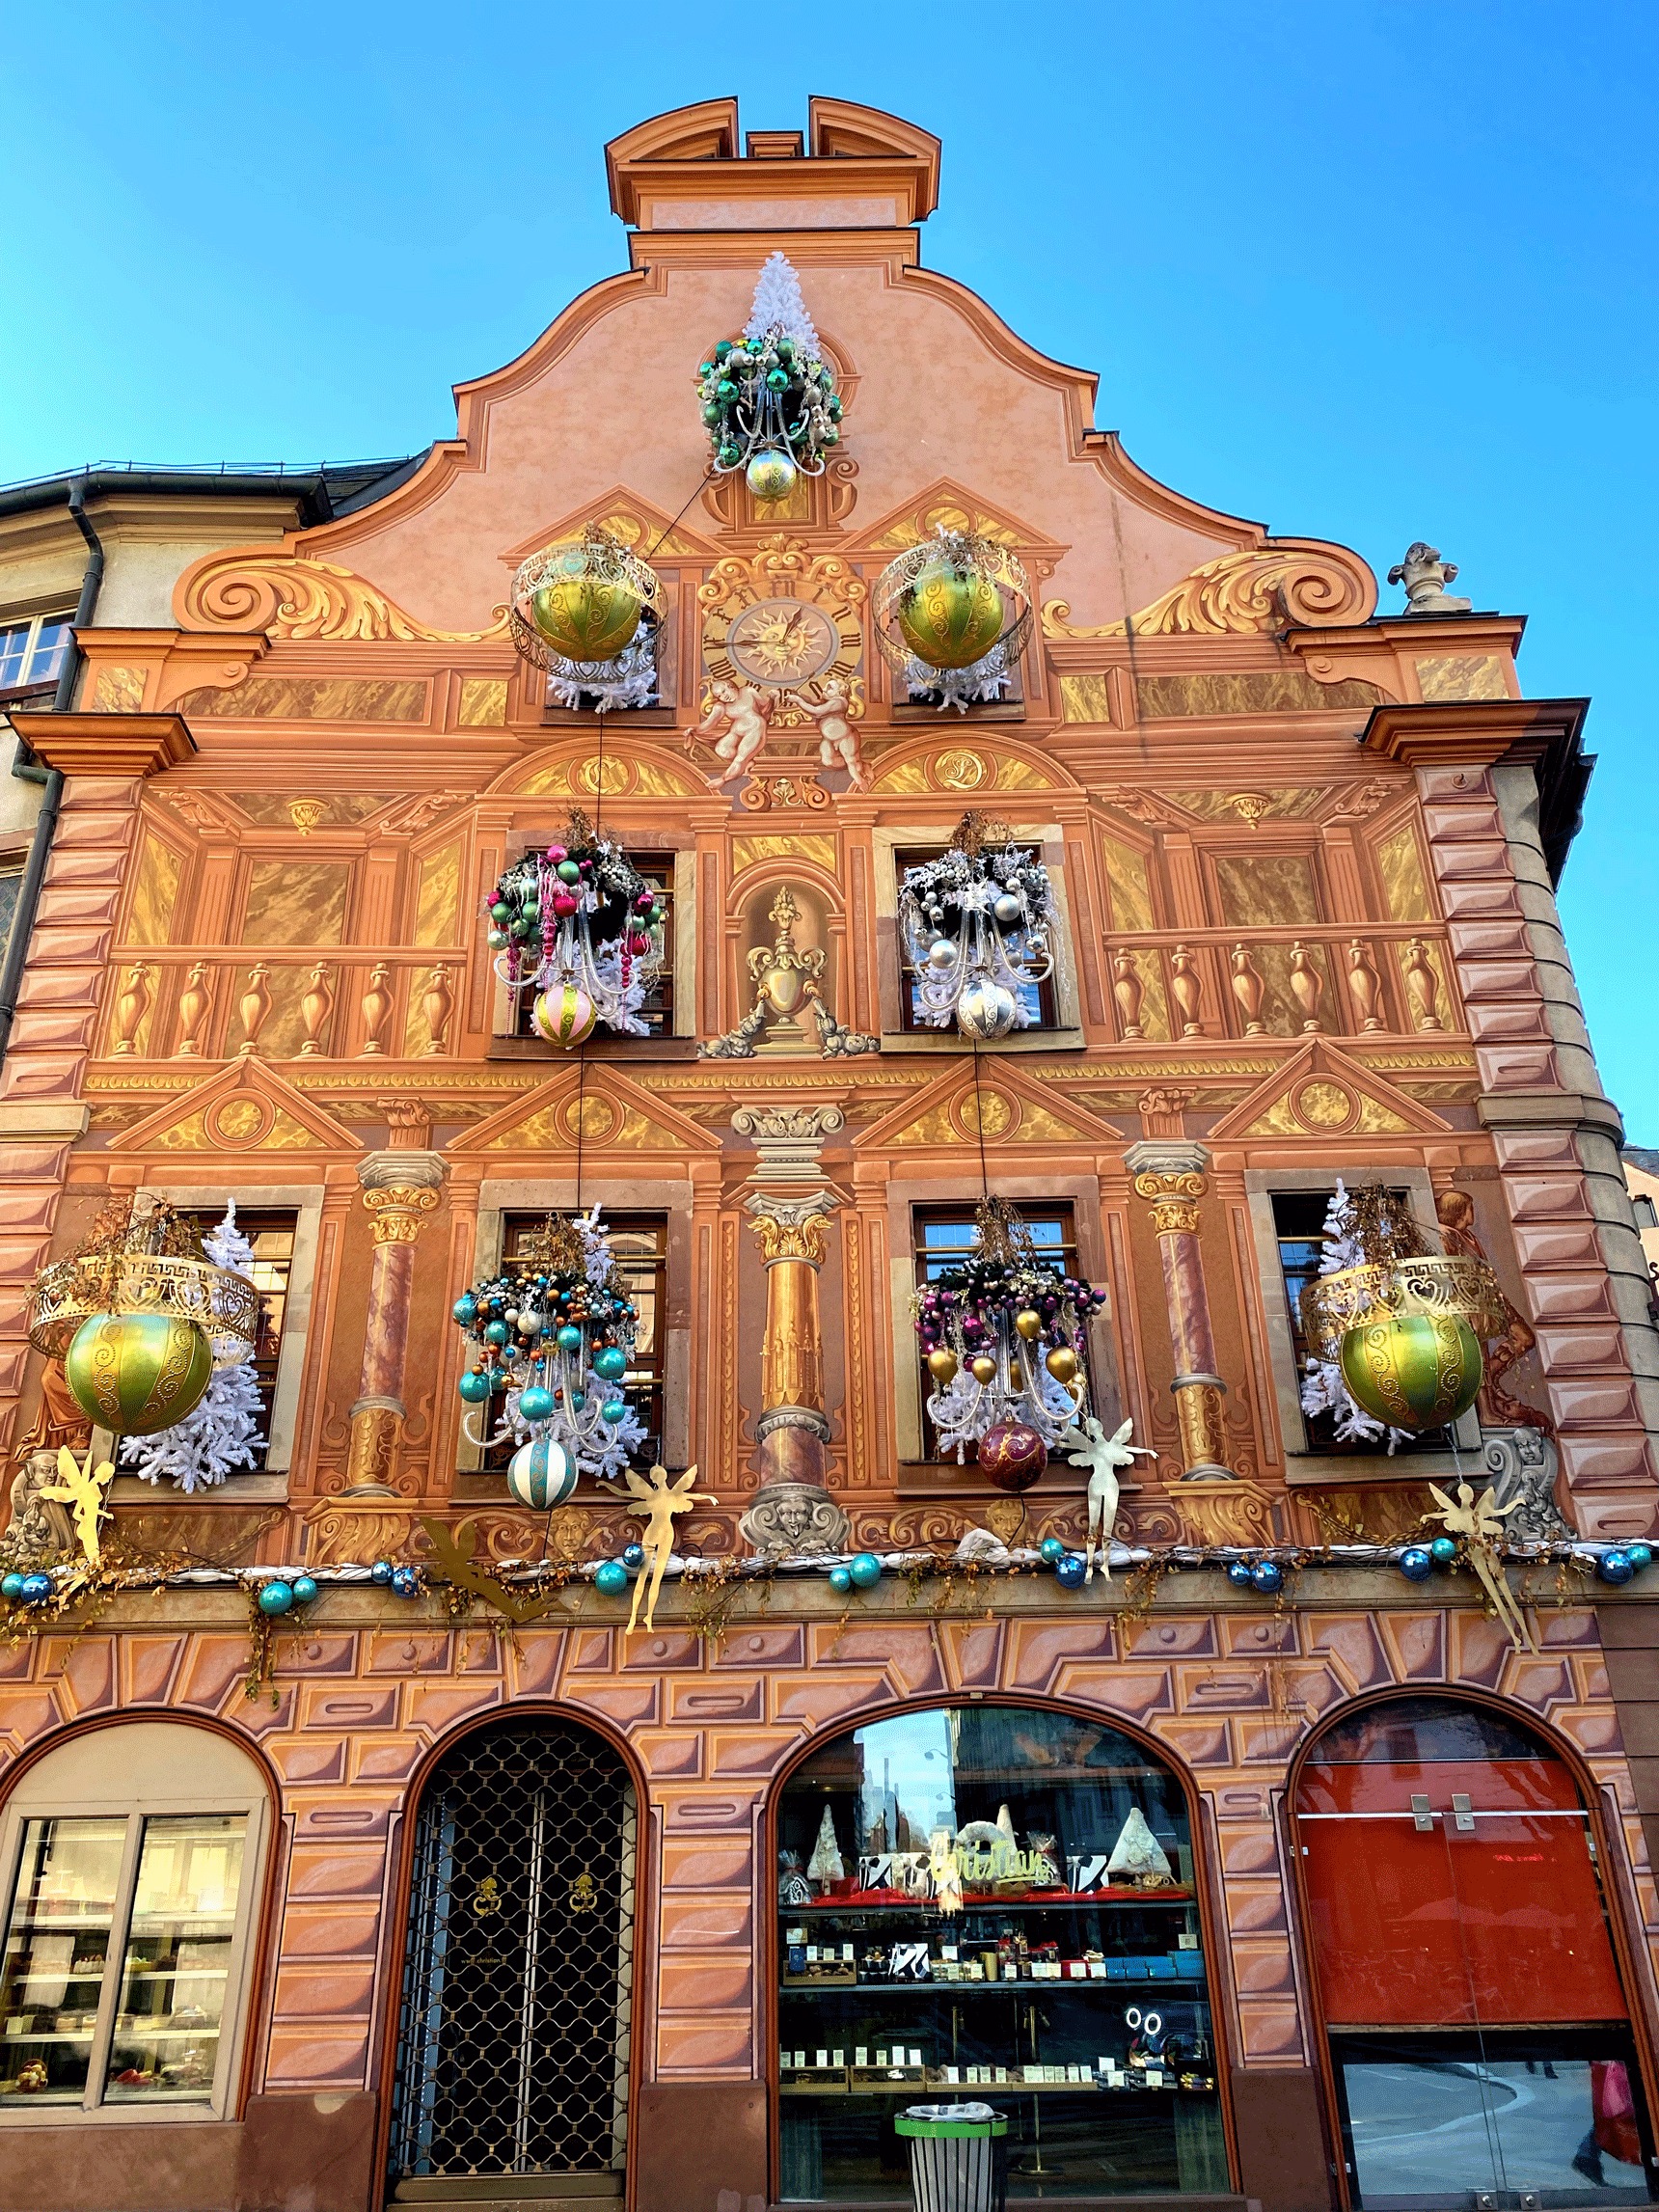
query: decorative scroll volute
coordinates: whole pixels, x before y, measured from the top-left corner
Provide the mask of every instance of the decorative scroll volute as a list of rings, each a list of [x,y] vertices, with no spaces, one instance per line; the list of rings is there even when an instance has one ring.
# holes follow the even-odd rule
[[[493,608],[490,627],[479,631],[449,631],[426,626],[406,614],[384,592],[345,567],[264,548],[242,548],[211,555],[185,572],[175,592],[175,609],[181,626],[188,630],[263,631],[272,638],[305,641],[476,642],[507,635],[505,605]]]
[[[1322,626],[1365,621],[1375,608],[1376,581],[1359,559],[1335,546],[1300,542],[1268,544],[1225,555],[1195,569],[1176,587],[1129,618],[1093,627],[1070,624],[1067,601],[1047,601],[1042,608],[1043,630],[1050,638],[1084,640],[1125,636],[1131,623],[1135,637],[1197,634],[1258,633],[1298,624]]]

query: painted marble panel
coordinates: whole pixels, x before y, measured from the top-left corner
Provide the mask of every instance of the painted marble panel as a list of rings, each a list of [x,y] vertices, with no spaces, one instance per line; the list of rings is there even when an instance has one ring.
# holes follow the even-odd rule
[[[273,860],[254,862],[249,871],[240,941],[245,945],[298,946],[336,946],[342,942],[351,872],[349,863]]]

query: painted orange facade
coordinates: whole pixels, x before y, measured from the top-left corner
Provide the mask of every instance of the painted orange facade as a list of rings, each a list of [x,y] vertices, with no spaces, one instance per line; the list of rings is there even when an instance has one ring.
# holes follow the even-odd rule
[[[535,1558],[547,1540],[462,1434],[452,1301],[496,1255],[510,1216],[578,1202],[663,1223],[662,1450],[711,1493],[682,1542],[711,1560],[745,1552],[737,1520],[796,1447],[756,1434],[767,1407],[802,1400],[825,1415],[818,1471],[861,1550],[950,1550],[988,1504],[976,1469],[928,1460],[909,1306],[918,1209],[970,1209],[981,1191],[1067,1211],[1081,1272],[1109,1293],[1094,1344],[1098,1392],[1160,1455],[1126,1480],[1117,1533],[1131,1545],[1305,1546],[1414,1537],[1452,1453],[1345,1456],[1311,1445],[1300,1417],[1274,1197],[1398,1178],[1422,1216],[1477,1239],[1520,1320],[1511,1359],[1457,1437],[1464,1463],[1538,1413],[1554,1431],[1559,1514],[1593,1543],[1650,1537],[1659,1494],[1659,1353],[1641,1252],[1552,895],[1582,791],[1582,702],[1523,696],[1518,616],[1380,614],[1372,568],[1343,546],[1267,533],[1156,484],[1094,420],[1094,378],[1041,357],[919,252],[939,178],[937,141],[877,111],[815,100],[808,137],[739,133],[733,102],[645,123],[608,150],[630,265],[573,302],[517,362],[457,390],[458,426],[396,490],[335,521],[197,560],[177,582],[171,629],[87,628],[75,708],[17,724],[66,788],[0,1090],[0,1379],[13,1456],[64,1426],[25,1338],[24,1292],[115,1191],[290,1214],[296,1226],[268,1466],[193,1498],[117,1482],[117,1529],[233,1570],[429,1558],[422,1518],[472,1526],[481,1560]],[[222,2114],[154,2126],[28,2114],[29,2156],[0,2162],[0,2201],[36,2207],[365,2206],[381,2202],[416,1798],[433,1759],[505,1708],[586,1718],[624,1755],[640,1805],[629,2200],[640,2212],[777,2200],[773,1811],[779,1780],[814,1739],[884,1712],[969,1696],[1109,1716],[1163,1754],[1191,1798],[1232,2191],[1188,2201],[1323,2207],[1346,2188],[1286,1798],[1311,1733],[1362,1699],[1436,1688],[1518,1713],[1562,1751],[1589,1808],[1642,2067],[1652,2009],[1649,1747],[1620,1731],[1645,1704],[1646,1606],[1583,1576],[1532,1575],[1537,1652],[1514,1651],[1466,1575],[1415,1592],[1389,1564],[1311,1563],[1275,1603],[1210,1570],[1067,1592],[1039,1579],[837,1596],[817,1576],[741,1589],[717,1625],[691,1581],[669,1583],[654,1632],[623,1635],[624,1604],[582,1583],[512,1638],[443,1602],[332,1582],[250,1699],[246,1595],[220,1582],[120,1598],[79,1631],[23,1637],[0,1652],[0,1736],[17,1773],[84,1726],[167,1712],[246,1744],[269,1787],[271,1836],[235,2089]],[[664,1034],[564,1052],[512,1029],[479,918],[502,866],[558,830],[574,805],[659,868],[674,901],[673,997]],[[899,855],[941,845],[972,807],[1042,851],[1065,917],[1050,1020],[985,1051],[906,1025],[894,915]],[[759,264],[776,248],[794,261],[847,406],[828,472],[770,509],[705,470],[691,372],[744,319]],[[869,636],[867,592],[886,561],[944,522],[1017,550],[1039,603],[1012,698],[957,714],[902,697]],[[555,705],[507,635],[503,602],[521,560],[603,521],[663,580],[660,704],[603,715]],[[811,720],[780,709],[748,778],[721,790],[693,740],[734,613],[772,595],[821,609],[844,658],[868,789],[825,763]],[[728,1058],[783,891],[845,1051],[799,1028]],[[829,1219],[788,1389],[756,1211],[812,1188]],[[1177,1280],[1207,1306],[1216,1378],[1201,1434],[1181,1417]],[[579,1492],[553,1539],[568,1560],[609,1557],[635,1533],[619,1502]],[[1083,1477],[1056,1461],[1030,1494],[1030,1532],[1082,1541]]]

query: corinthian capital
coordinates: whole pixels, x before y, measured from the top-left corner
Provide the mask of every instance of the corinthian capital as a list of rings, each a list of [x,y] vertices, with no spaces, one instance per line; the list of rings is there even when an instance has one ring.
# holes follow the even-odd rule
[[[746,1207],[765,1263],[769,1266],[781,1261],[802,1261],[817,1269],[826,1258],[830,1219],[841,1201],[823,1188],[804,1197],[786,1198],[760,1191],[748,1197]]]
[[[436,1153],[413,1149],[389,1149],[367,1155],[357,1167],[365,1207],[372,1216],[375,1245],[416,1243],[425,1215],[437,1208],[442,1188],[448,1174],[448,1163]]]

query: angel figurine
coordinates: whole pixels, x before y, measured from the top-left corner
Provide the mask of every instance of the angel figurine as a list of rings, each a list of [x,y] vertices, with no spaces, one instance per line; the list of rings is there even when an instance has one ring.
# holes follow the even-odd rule
[[[649,1580],[643,1627],[648,1634],[654,1627],[654,1608],[672,1550],[675,1520],[699,1502],[719,1503],[715,1496],[692,1490],[698,1470],[694,1464],[672,1480],[660,1462],[651,1468],[649,1483],[633,1469],[626,1470],[627,1487],[638,1501],[627,1509],[647,1518],[641,1541],[646,1565],[636,1582],[627,1633],[635,1631],[641,1595]]]
[[[711,703],[701,723],[686,736],[688,751],[699,740],[710,743],[717,757],[726,764],[720,776],[708,778],[711,789],[717,789],[748,773],[750,761],[765,741],[775,701],[772,696],[748,685],[736,685],[722,678],[711,686]]]
[[[1455,1502],[1431,1482],[1428,1487],[1442,1511],[1422,1516],[1427,1521],[1438,1519],[1449,1536],[1464,1538],[1470,1560],[1501,1625],[1508,1630],[1516,1649],[1537,1650],[1525,1615],[1509,1586],[1496,1542],[1505,1535],[1504,1520],[1523,1503],[1519,1497],[1501,1509],[1494,1504],[1490,1488],[1478,1496],[1467,1480],[1458,1482]]]
[[[1093,1578],[1097,1536],[1104,1579],[1110,1579],[1109,1555],[1119,1498],[1119,1470],[1131,1467],[1135,1456],[1158,1457],[1155,1449],[1129,1444],[1133,1418],[1126,1419],[1109,1438],[1098,1417],[1088,1416],[1080,1429],[1074,1423],[1063,1431],[1058,1441],[1071,1465],[1089,1468],[1085,1583]]]
[[[869,788],[870,778],[862,762],[859,735],[848,713],[849,699],[845,685],[835,678],[825,685],[822,699],[817,701],[798,693],[797,703],[817,724],[820,740],[820,761],[825,768],[845,767],[855,789],[861,791]]]
[[[105,1516],[105,1494],[116,1470],[111,1462],[102,1462],[95,1468],[90,1449],[82,1465],[66,1445],[58,1451],[58,1485],[38,1490],[39,1497],[68,1505],[86,1564],[95,1570],[100,1562],[99,1523]]]

